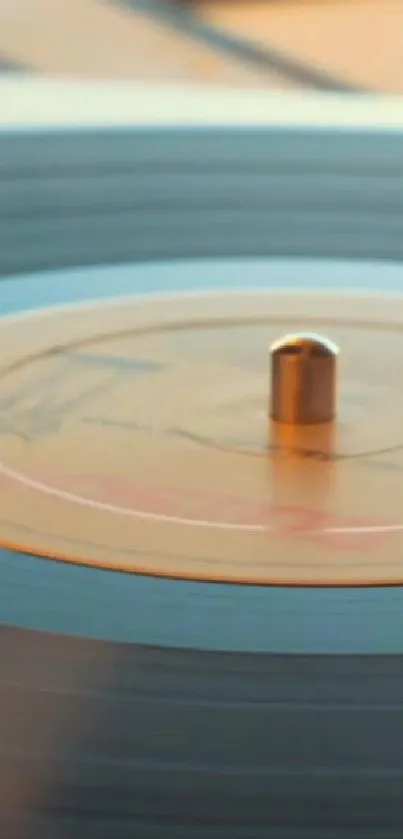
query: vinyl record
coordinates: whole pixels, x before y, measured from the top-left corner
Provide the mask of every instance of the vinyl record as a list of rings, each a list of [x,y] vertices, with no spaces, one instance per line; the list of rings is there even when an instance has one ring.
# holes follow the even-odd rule
[[[400,500],[403,464],[403,312],[402,249],[403,171],[400,134],[384,131],[232,128],[68,130],[0,134],[0,271],[0,484],[1,750],[0,823],[9,839],[139,837],[272,837],[276,839],[392,839],[403,831],[403,514]],[[273,420],[273,344],[287,335],[306,336],[336,348],[334,415],[325,422],[292,423]]]

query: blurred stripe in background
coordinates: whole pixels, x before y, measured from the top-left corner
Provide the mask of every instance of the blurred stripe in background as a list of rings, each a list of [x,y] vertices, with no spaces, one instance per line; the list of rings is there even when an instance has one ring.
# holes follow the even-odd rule
[[[0,72],[30,71],[41,74],[106,79],[128,79],[154,81],[179,81],[247,87],[311,89],[402,93],[403,89],[403,65],[401,53],[401,38],[403,30],[403,0],[235,0],[0,0]]]

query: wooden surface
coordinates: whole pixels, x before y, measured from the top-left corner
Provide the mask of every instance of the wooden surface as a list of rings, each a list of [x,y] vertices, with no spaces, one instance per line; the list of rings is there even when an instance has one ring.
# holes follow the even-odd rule
[[[179,31],[168,14],[161,15],[154,1],[118,0],[112,3],[105,0],[3,0],[0,4],[0,69],[20,69],[40,73],[91,78],[200,82],[208,85],[223,84],[235,87],[302,88],[310,85],[298,80],[298,73],[288,73],[282,66],[263,62],[252,55],[237,55],[237,51],[194,30]],[[237,38],[333,77],[343,83],[380,92],[403,92],[403,66],[401,60],[401,35],[403,24],[403,0],[303,0],[287,0],[252,2],[237,0],[203,0],[194,6],[196,23],[209,27],[232,38]]]
[[[139,12],[97,0],[18,0],[10,5],[0,4],[0,55],[35,72],[50,75],[66,75],[90,79],[132,79],[146,81],[179,81],[229,84],[233,86],[269,86],[273,83],[283,88],[292,86],[286,80],[260,72],[226,56],[222,56],[191,38],[177,33],[171,28]]]
[[[260,45],[270,46],[301,61],[326,71],[345,81],[379,92],[384,91],[403,92],[402,36],[403,26],[403,0],[302,0],[291,0],[239,2],[209,0],[201,4],[201,15],[207,22]]]

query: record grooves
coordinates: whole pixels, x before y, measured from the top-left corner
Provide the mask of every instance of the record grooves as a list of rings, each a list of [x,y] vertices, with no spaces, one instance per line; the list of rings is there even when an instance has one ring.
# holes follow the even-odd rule
[[[0,376],[0,661],[1,752],[0,824],[9,839],[45,837],[272,837],[276,839],[394,839],[403,831],[403,576],[400,498],[403,395],[399,394],[403,314],[401,269],[403,190],[400,137],[387,132],[298,130],[282,133],[271,129],[212,129],[208,132],[177,131],[177,150],[165,130],[69,132],[0,136],[1,195]],[[268,436],[268,347],[285,332],[321,332],[341,347],[337,436],[298,434],[297,442]],[[115,204],[102,215],[102,178],[124,166],[132,195],[130,208]],[[256,209],[257,180],[246,172],[251,159],[266,183],[259,214]],[[172,206],[163,211],[159,202],[171,170]],[[222,209],[202,198],[217,180]],[[77,173],[68,193],[59,172]],[[123,182],[110,174],[110,189],[118,196]],[[151,150],[159,169],[144,174]],[[42,203],[42,216],[25,211]],[[322,458],[301,458],[315,450]],[[234,213],[234,195],[243,209]]]

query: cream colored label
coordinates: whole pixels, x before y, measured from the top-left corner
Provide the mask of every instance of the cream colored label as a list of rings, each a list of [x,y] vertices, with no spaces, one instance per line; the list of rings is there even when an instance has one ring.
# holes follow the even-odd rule
[[[403,306],[401,299],[387,309],[369,298],[363,306],[351,299],[348,319],[328,296],[282,298],[257,293],[249,298],[239,295],[207,296],[151,302],[141,299],[0,322],[0,346],[4,360],[0,381],[0,542],[36,553],[63,559],[136,572],[189,578],[300,585],[364,584],[403,582],[403,516],[400,499],[403,471],[403,333],[398,322]],[[275,427],[269,421],[269,345],[283,333],[308,329],[321,332],[340,346],[338,421],[330,427],[300,430]]]

